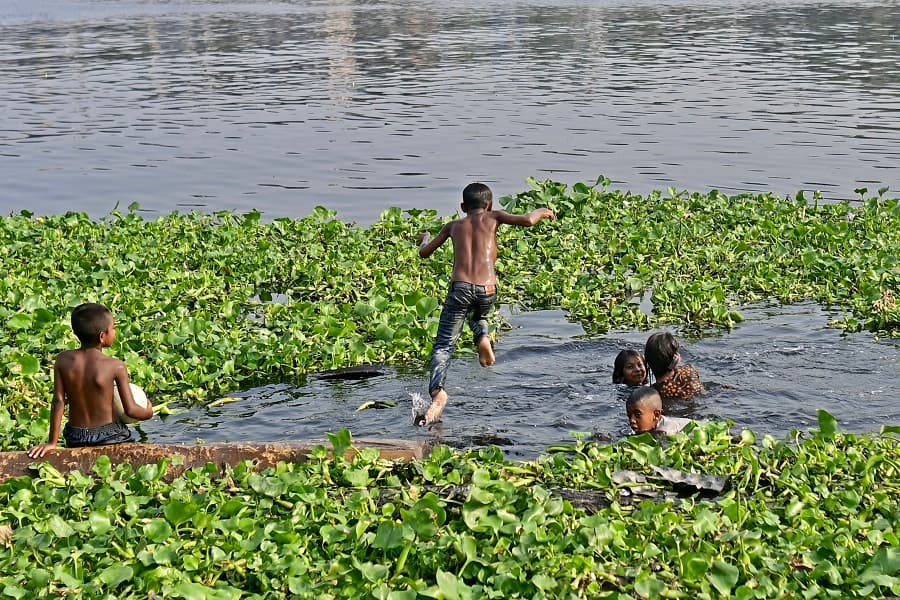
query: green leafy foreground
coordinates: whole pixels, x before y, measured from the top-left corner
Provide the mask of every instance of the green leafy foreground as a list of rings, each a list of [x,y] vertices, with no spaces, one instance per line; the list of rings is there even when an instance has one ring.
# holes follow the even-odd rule
[[[37,478],[17,478],[0,485],[0,533],[5,525],[8,545],[0,544],[0,592],[5,598],[876,598],[900,594],[900,455],[894,432],[861,436],[836,432],[834,418],[820,412],[820,429],[809,434],[791,433],[783,442],[768,437],[756,443],[753,433],[732,437],[725,424],[702,424],[661,444],[644,434],[609,446],[580,442],[567,451],[512,464],[495,447],[465,454],[440,445],[425,460],[390,464],[369,448],[351,458],[332,458],[332,453],[319,446],[307,462],[255,472],[246,462],[218,476],[214,467],[192,469],[168,484],[163,477],[167,463],[113,468],[102,458],[91,473],[62,475],[44,463]],[[625,503],[612,474],[621,469],[647,472],[650,465],[727,476],[729,485],[720,497]],[[593,491],[608,500],[594,511],[577,507],[559,495],[560,488]],[[349,432],[330,435],[335,457],[351,445]]]
[[[447,220],[430,211],[390,209],[368,228],[337,221],[335,213],[319,207],[307,218],[263,221],[259,213],[172,214],[147,221],[136,212],[114,212],[98,222],[81,213],[36,217],[28,213],[0,218],[0,337],[0,449],[21,449],[46,438],[53,358],[62,350],[76,345],[69,323],[71,308],[85,301],[102,301],[116,314],[119,335],[111,353],[125,360],[133,379],[159,403],[197,402],[256,383],[296,380],[313,371],[367,363],[422,364],[427,360],[452,266],[449,243],[426,262],[418,258],[414,237],[425,228],[434,232]],[[561,308],[593,335],[615,328],[648,328],[662,324],[728,328],[740,319],[740,306],[755,302],[812,300],[844,310],[837,327],[900,336],[898,296],[900,232],[898,200],[860,190],[860,201],[828,204],[767,194],[731,196],[670,191],[641,196],[611,189],[603,178],[594,186],[529,180],[530,190],[500,200],[508,210],[518,213],[549,205],[559,217],[528,230],[501,228],[498,266],[503,302],[527,308]],[[648,297],[654,306],[649,315],[640,305]]]

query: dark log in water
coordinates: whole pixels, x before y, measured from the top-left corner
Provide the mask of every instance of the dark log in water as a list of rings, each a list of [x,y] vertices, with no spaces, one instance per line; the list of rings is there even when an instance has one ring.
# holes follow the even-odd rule
[[[330,380],[358,380],[387,375],[387,369],[382,365],[358,365],[349,367],[336,369],[317,373],[316,375],[319,379]]]
[[[176,477],[187,469],[212,463],[221,471],[225,465],[233,466],[245,460],[253,461],[257,470],[273,466],[279,462],[304,462],[315,446],[331,447],[327,441],[311,440],[280,442],[212,443],[199,445],[134,443],[78,448],[58,448],[40,459],[32,459],[24,452],[0,452],[0,481],[24,475],[33,475],[36,471],[31,467],[43,462],[49,463],[61,472],[77,470],[85,474],[90,473],[98,457],[105,455],[109,457],[113,465],[130,464],[137,466],[154,463],[173,457],[180,457],[183,464],[169,465],[167,478]],[[405,461],[424,457],[427,452],[427,443],[402,440],[381,440],[360,438],[353,441],[355,447],[347,451],[347,458],[363,448],[376,448],[383,459]]]

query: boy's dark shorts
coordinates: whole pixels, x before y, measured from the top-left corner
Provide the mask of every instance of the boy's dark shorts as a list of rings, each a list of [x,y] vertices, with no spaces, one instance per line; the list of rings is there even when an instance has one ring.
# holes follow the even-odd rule
[[[63,430],[63,434],[67,447],[78,447],[108,445],[133,441],[132,432],[125,424],[119,421],[108,424],[89,428],[71,426],[66,424]]]

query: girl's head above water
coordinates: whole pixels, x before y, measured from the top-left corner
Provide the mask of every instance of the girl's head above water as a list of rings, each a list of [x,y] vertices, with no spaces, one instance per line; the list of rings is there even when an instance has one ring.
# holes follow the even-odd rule
[[[634,386],[645,385],[649,383],[649,378],[645,362],[642,354],[635,350],[628,349],[622,351],[616,356],[612,377],[613,383],[621,383]]]

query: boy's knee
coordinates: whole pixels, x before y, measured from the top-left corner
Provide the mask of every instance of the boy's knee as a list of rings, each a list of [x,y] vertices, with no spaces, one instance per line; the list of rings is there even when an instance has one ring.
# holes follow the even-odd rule
[[[435,347],[432,352],[432,363],[438,363],[447,362],[451,356],[451,352],[450,348],[439,347]]]

